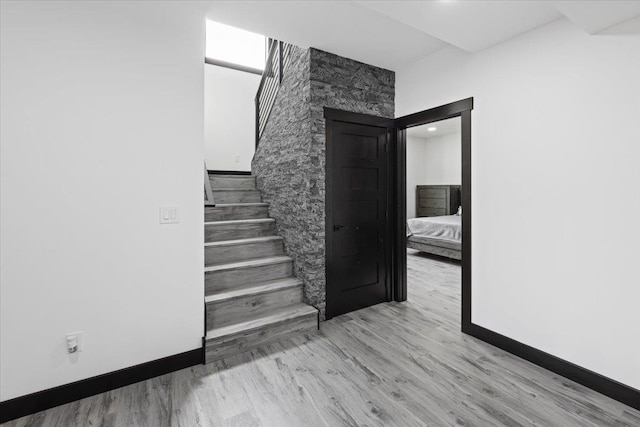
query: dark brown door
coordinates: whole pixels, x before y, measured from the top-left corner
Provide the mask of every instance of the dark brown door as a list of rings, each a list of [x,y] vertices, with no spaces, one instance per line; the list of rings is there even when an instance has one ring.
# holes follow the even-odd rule
[[[327,295],[326,317],[328,318],[390,300],[390,291],[387,278],[389,253],[388,249],[388,234],[387,207],[389,186],[387,173],[388,165],[387,152],[390,135],[389,128],[368,124],[361,124],[327,120]]]

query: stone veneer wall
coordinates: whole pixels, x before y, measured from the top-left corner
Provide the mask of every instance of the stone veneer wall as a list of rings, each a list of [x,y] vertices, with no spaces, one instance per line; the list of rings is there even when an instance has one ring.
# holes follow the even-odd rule
[[[287,72],[252,163],[252,169],[265,201],[270,203],[270,214],[276,221],[278,231],[284,240],[287,254],[294,259],[294,274],[304,282],[304,297],[306,302],[318,308],[324,320],[326,278],[325,270],[325,132],[324,107],[394,118],[395,76],[393,72],[315,49],[293,48],[293,61]]]

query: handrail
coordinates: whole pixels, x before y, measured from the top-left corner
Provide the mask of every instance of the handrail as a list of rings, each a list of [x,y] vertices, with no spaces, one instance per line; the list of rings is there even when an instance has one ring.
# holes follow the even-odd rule
[[[265,130],[268,119],[274,104],[286,70],[290,62],[292,45],[277,40],[269,39],[269,50],[265,66],[255,99],[255,144],[257,149],[260,138]]]

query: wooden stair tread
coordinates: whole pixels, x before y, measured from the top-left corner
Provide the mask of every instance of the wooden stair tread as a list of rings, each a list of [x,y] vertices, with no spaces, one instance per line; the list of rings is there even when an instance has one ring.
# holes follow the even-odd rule
[[[231,240],[227,240],[211,242],[206,242],[204,247],[219,247],[241,245],[255,243],[267,242],[274,241],[279,241],[284,240],[279,236],[275,235],[273,236],[264,236],[260,237],[250,238]]]
[[[215,206],[207,206],[204,208],[213,209],[217,208],[236,207],[246,207],[250,206],[261,207],[269,206],[269,204],[264,202],[247,202],[245,203],[218,203],[217,202]]]
[[[259,190],[255,189],[232,188],[221,188],[215,187],[217,188],[212,188],[212,191],[217,192],[259,192]]]
[[[215,225],[231,225],[250,224],[273,223],[276,221],[272,218],[256,218],[254,219],[228,220],[222,221],[213,221],[204,223],[205,226],[210,225],[208,226]]]
[[[296,287],[302,285],[302,281],[294,277],[282,279],[259,283],[246,287],[214,293],[205,297],[205,303],[213,303],[231,300],[253,295],[259,295],[267,293]]]
[[[243,261],[234,263],[222,264],[213,266],[205,267],[205,273],[210,272],[214,272],[218,271],[238,269],[238,268],[255,267],[283,263],[287,263],[292,261],[292,258],[285,256],[277,256],[275,257],[269,257]]]
[[[215,206],[205,206],[204,213],[204,223],[231,220],[269,218],[269,204],[267,203],[255,201],[256,202],[245,202],[231,203],[227,201],[217,200]]]
[[[207,341],[239,333],[247,333],[261,328],[274,326],[301,317],[309,316],[318,314],[317,309],[304,303],[299,303],[271,313],[248,321],[222,327],[209,329],[206,336]]]

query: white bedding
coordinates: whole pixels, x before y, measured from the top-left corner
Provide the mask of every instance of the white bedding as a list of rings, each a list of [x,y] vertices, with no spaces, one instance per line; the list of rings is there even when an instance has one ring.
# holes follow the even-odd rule
[[[453,241],[461,242],[462,236],[462,229],[461,216],[455,215],[448,215],[450,216],[428,217],[412,218],[407,221],[408,235],[430,237],[445,239]]]

